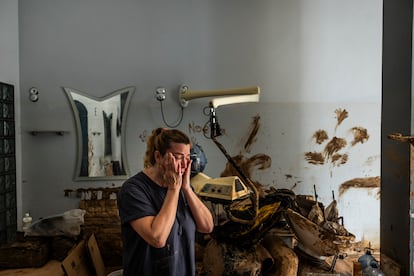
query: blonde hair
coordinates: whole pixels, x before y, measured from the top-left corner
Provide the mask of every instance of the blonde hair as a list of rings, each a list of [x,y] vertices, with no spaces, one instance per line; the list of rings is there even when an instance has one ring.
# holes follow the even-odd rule
[[[151,134],[147,140],[147,146],[144,158],[144,169],[152,166],[156,163],[154,155],[155,151],[159,151],[163,156],[170,147],[172,142],[174,143],[191,144],[191,140],[186,134],[179,130],[175,129],[158,128],[153,130]]]

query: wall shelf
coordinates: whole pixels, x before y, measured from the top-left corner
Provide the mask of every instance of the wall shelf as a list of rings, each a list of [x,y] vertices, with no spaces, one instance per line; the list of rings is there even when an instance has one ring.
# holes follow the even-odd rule
[[[66,133],[69,133],[69,131],[65,130],[30,130],[29,133],[34,136],[43,135],[55,135],[62,136]]]

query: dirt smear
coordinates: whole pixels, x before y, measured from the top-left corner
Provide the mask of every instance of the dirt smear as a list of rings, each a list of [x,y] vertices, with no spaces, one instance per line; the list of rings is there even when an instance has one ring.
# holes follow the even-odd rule
[[[352,131],[354,136],[354,140],[351,143],[352,146],[357,145],[355,144],[360,143],[362,144],[367,141],[368,141],[369,137],[369,135],[367,129],[362,127],[354,127],[350,130]]]
[[[333,137],[328,143],[325,147],[324,152],[326,158],[332,160],[333,155],[340,151],[342,149],[347,145],[347,141],[345,139],[336,137]]]
[[[263,170],[271,167],[272,161],[270,157],[264,154],[256,154],[249,158],[245,158],[242,154],[232,157],[235,162],[240,168],[243,172],[245,176],[252,180],[252,182],[257,189],[258,189],[260,194],[264,193],[263,192],[263,185],[258,181],[254,181],[251,176],[254,169]],[[220,175],[221,177],[230,176],[237,176],[241,177],[237,171],[232,165],[231,163],[227,162],[225,169]]]
[[[251,178],[252,173],[254,168],[261,170],[263,170],[271,167],[272,160],[271,159],[268,155],[262,154],[256,154],[249,158],[245,158],[242,154],[232,157],[236,164],[240,167],[247,177]],[[230,163],[228,163],[227,162],[225,170],[219,175],[222,177],[235,175],[239,175],[238,174],[237,172]]]
[[[353,139],[350,144],[345,138],[335,136],[337,128],[341,125],[344,120],[348,118],[349,114],[347,110],[342,108],[338,108],[335,110],[336,118],[336,125],[332,134],[333,138],[330,139],[327,131],[323,129],[318,129],[313,133],[312,137],[317,145],[325,145],[325,146],[322,152],[317,152],[313,151],[305,152],[304,157],[306,161],[310,164],[315,165],[323,165],[329,163],[333,166],[336,167],[343,165],[347,163],[349,159],[348,153],[340,153],[340,151],[345,151],[346,147],[353,146],[359,143],[364,143],[369,139],[369,135],[367,129],[357,126],[352,128],[351,130],[353,134]]]
[[[322,129],[318,130],[313,134],[313,139],[314,137],[317,144],[321,144],[328,139],[329,139],[327,132],[324,130],[320,130]]]
[[[263,192],[263,185],[258,181],[252,181],[252,172],[255,170],[264,170],[271,167],[272,161],[271,157],[263,153],[259,153],[247,158],[241,153],[231,158],[242,171],[245,176],[250,179],[255,186],[258,190],[260,194]],[[251,147],[257,140],[257,135],[260,128],[260,115],[254,116],[251,124],[251,128],[245,144],[243,148],[245,152],[250,153]],[[240,176],[237,171],[230,162],[227,162],[224,171],[220,175],[221,177],[230,176]]]
[[[347,117],[348,119],[348,111],[344,109],[339,108],[335,110],[337,121],[336,127],[338,127]]]
[[[376,177],[356,178],[347,181],[341,184],[339,188],[339,196],[343,195],[346,191],[352,188],[358,188],[356,189],[365,188],[371,188],[369,189],[375,188],[379,188],[380,186],[380,178],[381,177],[377,176]]]
[[[251,152],[251,147],[256,140],[257,138],[257,134],[260,127],[260,117],[261,116],[257,115],[253,117],[253,122],[251,123],[251,127],[250,134],[244,146],[244,150],[249,153]]]
[[[348,154],[333,154],[331,158],[331,162],[333,166],[339,166],[347,163],[349,157]]]
[[[325,159],[322,153],[318,152],[309,152],[305,153],[305,159],[308,163],[316,165],[323,165],[325,163]]]

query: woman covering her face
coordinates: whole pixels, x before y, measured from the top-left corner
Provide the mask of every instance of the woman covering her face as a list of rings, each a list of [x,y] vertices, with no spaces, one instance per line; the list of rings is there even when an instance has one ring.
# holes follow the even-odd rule
[[[147,147],[144,159],[144,169],[124,182],[118,194],[118,205],[122,228],[123,254],[123,272],[125,276],[148,275],[181,275],[195,275],[195,256],[194,247],[196,231],[203,233],[210,233],[213,229],[213,219],[210,211],[193,191],[190,185],[190,176],[191,166],[190,151],[191,145],[189,137],[181,131],[174,129],[156,128],[147,141]]]

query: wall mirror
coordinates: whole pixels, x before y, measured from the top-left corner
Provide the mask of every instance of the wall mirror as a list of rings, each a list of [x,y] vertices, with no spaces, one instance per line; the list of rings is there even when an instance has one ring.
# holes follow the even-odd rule
[[[128,87],[113,92],[103,97],[95,97],[71,88],[62,87],[67,95],[71,105],[75,119],[77,138],[77,159],[74,180],[97,180],[126,179],[129,175],[126,159],[125,142],[125,130],[126,118],[130,102],[135,89],[134,87]]]

